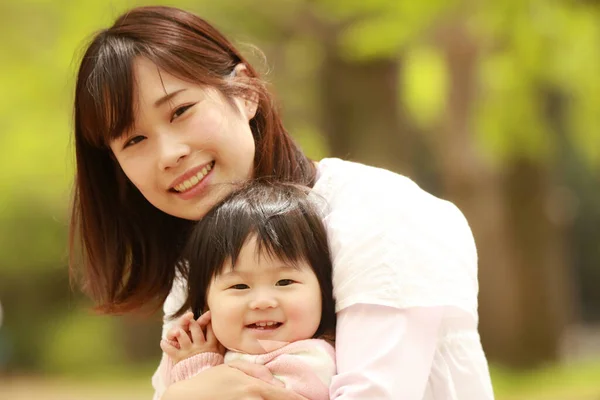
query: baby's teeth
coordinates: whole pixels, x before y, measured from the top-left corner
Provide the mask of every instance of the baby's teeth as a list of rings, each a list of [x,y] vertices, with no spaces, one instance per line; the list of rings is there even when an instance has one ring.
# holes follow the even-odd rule
[[[272,326],[276,324],[276,322],[268,321],[270,322],[257,322],[255,325],[259,327]]]

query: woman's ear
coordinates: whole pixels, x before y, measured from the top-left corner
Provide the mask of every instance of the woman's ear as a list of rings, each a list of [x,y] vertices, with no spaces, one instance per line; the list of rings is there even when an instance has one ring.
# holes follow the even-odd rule
[[[238,63],[232,72],[232,78],[242,81],[246,87],[242,96],[239,97],[241,109],[249,122],[256,114],[258,106],[258,92],[253,87],[253,83],[248,74],[247,66],[244,63]]]

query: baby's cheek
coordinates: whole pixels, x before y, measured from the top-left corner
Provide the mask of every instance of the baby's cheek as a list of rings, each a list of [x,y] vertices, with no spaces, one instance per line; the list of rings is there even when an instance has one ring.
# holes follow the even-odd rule
[[[288,309],[288,320],[293,322],[295,326],[294,330],[300,337],[297,339],[307,339],[313,336],[317,329],[320,323],[321,315],[320,304],[318,305],[307,302],[299,302]]]
[[[228,332],[226,328],[226,324],[222,323],[222,321],[216,320],[211,321],[213,332],[218,341],[224,345],[225,345],[225,343],[228,339]]]

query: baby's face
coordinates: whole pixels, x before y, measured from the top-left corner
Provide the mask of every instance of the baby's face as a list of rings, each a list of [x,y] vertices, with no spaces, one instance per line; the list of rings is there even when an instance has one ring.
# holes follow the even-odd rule
[[[317,330],[321,320],[321,296],[319,283],[313,271],[306,262],[298,262],[295,266],[278,259],[274,259],[264,252],[258,253],[255,238],[250,238],[242,249],[236,262],[236,267],[233,271],[230,265],[226,265],[224,272],[217,276],[209,288],[207,301],[211,314],[212,327],[216,337],[226,348],[250,354],[262,354],[279,348],[291,342],[311,338]]]

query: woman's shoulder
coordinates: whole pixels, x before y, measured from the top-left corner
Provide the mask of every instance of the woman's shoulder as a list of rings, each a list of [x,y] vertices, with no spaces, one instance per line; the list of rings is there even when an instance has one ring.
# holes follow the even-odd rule
[[[337,189],[344,188],[348,190],[362,191],[363,188],[378,189],[382,191],[397,190],[405,190],[409,191],[419,189],[417,185],[409,178],[403,175],[385,169],[367,165],[356,162],[344,160],[337,158],[325,158],[319,162],[317,172],[317,184],[314,186],[320,190],[326,190],[330,188]]]
[[[422,189],[409,178],[385,170],[340,160],[326,160],[319,167],[319,179],[315,187],[316,193],[327,201],[324,216],[334,268],[334,287],[338,310],[356,303],[377,304],[399,307],[441,305],[454,305],[472,312],[476,307],[477,275],[477,257],[474,240],[469,226],[461,211],[450,202],[436,197]]]
[[[319,163],[317,179],[314,189],[317,195],[323,198],[327,205],[328,213],[342,214],[347,213],[355,214],[355,219],[363,216],[370,220],[379,217],[393,220],[398,218],[417,221],[423,217],[423,222],[430,222],[432,219],[446,224],[458,219],[459,224],[463,222],[462,213],[450,202],[437,197],[424,190],[410,178],[385,169],[369,166],[354,162],[333,158],[323,160]]]

